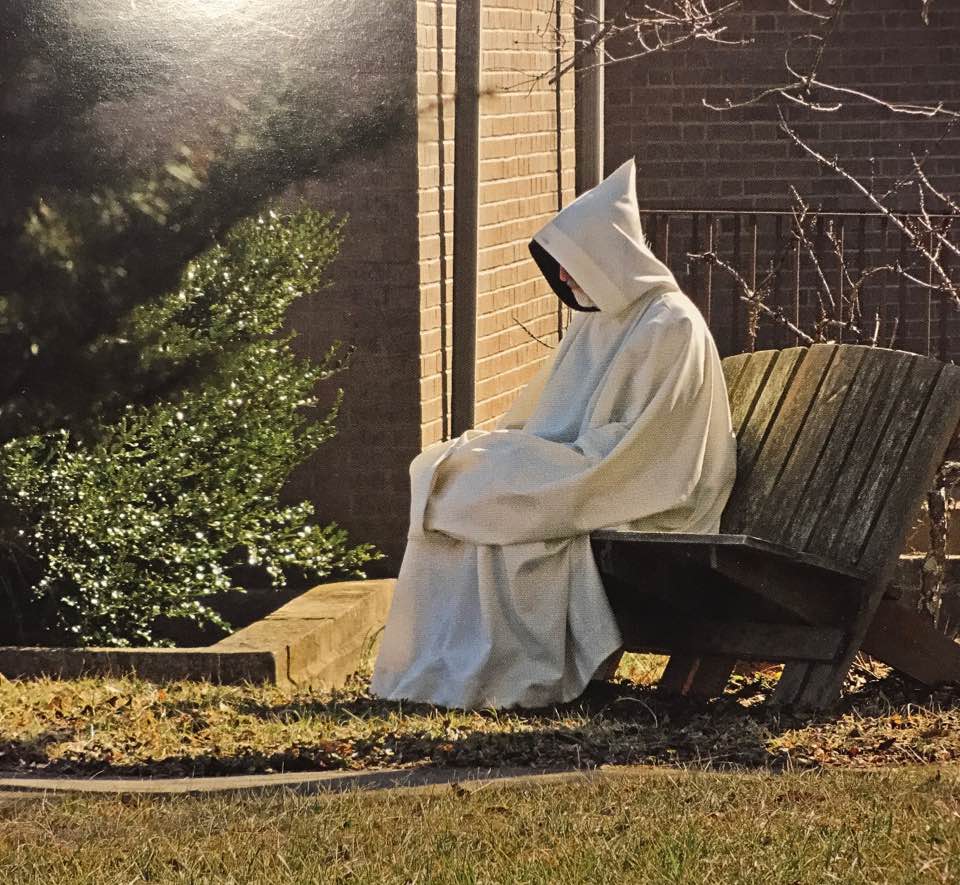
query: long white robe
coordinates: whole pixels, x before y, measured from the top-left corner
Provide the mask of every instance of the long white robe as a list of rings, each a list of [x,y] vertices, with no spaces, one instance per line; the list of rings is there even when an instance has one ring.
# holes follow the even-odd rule
[[[736,447],[720,360],[708,328],[694,304],[681,293],[669,270],[652,255],[642,236],[635,192],[635,171],[632,160],[558,214],[534,239],[550,255],[541,267],[556,288],[546,263],[561,263],[599,309],[576,314],[552,359],[526,388],[495,431],[469,430],[459,438],[429,447],[411,463],[411,512],[409,538],[370,687],[375,695],[462,708],[536,706],[566,701],[580,694],[600,664],[622,643],[590,550],[589,531],[619,526],[641,531],[715,532],[735,477]]]

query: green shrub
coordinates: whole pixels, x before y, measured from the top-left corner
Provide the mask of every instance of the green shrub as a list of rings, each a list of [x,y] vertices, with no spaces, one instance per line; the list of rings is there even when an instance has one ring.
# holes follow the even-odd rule
[[[262,569],[275,587],[284,586],[291,575],[315,579],[336,574],[362,575],[361,565],[378,555],[370,545],[349,546],[342,529],[314,524],[311,504],[280,505],[279,491],[292,470],[333,434],[338,401],[327,414],[316,417],[315,385],[344,368],[347,353],[335,344],[318,365],[295,356],[281,324],[292,301],[321,289],[323,272],[338,250],[342,225],[310,209],[286,216],[273,212],[239,223],[220,242],[187,265],[179,288],[156,303],[135,309],[112,335],[101,338],[94,347],[133,356],[130,369],[156,381],[162,396],[132,404],[106,403],[99,421],[84,429],[64,429],[12,439],[0,449],[2,540],[8,554],[2,577],[9,613],[53,642],[107,645],[143,644],[156,641],[154,623],[160,616],[227,627],[209,606],[209,595],[236,587],[236,567]]]

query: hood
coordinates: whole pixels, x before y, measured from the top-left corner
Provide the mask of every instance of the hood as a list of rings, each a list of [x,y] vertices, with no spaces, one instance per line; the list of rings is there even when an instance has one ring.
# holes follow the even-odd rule
[[[653,288],[679,288],[671,272],[652,252],[643,237],[636,194],[636,166],[631,158],[596,186],[582,194],[536,233],[529,247],[534,260],[558,297],[572,309],[588,311],[599,310],[613,314],[620,313]],[[558,278],[561,265],[597,306],[589,308],[579,305],[568,285]]]

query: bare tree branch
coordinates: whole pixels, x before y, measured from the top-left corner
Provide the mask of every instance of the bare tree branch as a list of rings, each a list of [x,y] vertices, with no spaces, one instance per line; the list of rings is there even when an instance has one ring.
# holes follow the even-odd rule
[[[662,7],[649,3],[643,4],[641,12],[633,12],[629,6],[615,16],[597,24],[598,28],[590,40],[584,42],[555,70],[541,74],[535,81],[545,80],[552,86],[565,74],[572,70],[584,56],[590,56],[599,45],[603,49],[603,62],[583,66],[583,70],[589,70],[602,64],[607,67],[647,56],[659,52],[670,51],[696,40],[732,45],[747,42],[742,39],[724,39],[727,26],[721,22],[743,4],[741,0],[727,0],[714,7],[706,0],[669,0]],[[613,54],[608,46],[619,38],[640,49],[618,56]]]
[[[815,149],[799,136],[794,129],[789,126],[782,112],[778,110],[780,121],[780,127],[794,143],[819,163],[850,183],[858,191],[879,211],[904,233],[913,248],[928,260],[936,275],[940,278],[943,289],[950,294],[958,308],[960,308],[960,294],[957,290],[956,285],[937,260],[934,254],[925,246],[912,225],[905,222],[903,217],[889,209],[872,191],[855,176],[840,165],[838,158],[829,159]],[[952,250],[957,251],[957,247],[951,244]]]
[[[782,308],[772,308],[764,302],[757,292],[747,282],[739,271],[727,262],[720,258],[714,250],[700,253],[687,253],[688,258],[701,261],[719,268],[731,276],[741,290],[739,298],[746,303],[784,327],[806,344],[811,344],[815,343],[813,338],[789,320],[783,313]]]

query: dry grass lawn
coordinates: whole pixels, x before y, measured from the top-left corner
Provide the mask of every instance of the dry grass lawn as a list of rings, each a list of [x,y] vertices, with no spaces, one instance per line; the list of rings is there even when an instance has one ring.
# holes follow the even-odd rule
[[[652,687],[664,660],[632,655],[622,665],[617,682],[563,708],[534,711],[460,713],[370,699],[362,675],[348,690],[324,696],[289,696],[270,688],[177,683],[157,686],[129,679],[0,682],[0,767],[12,772],[96,775],[174,775],[432,765],[566,767],[649,762],[647,772],[546,787],[454,785],[431,794],[403,790],[308,797],[288,793],[266,798],[129,797],[29,799],[0,795],[0,882],[30,885],[129,885],[136,882],[243,883],[615,883],[916,883],[960,881],[960,766],[949,764],[960,758],[960,692],[949,686],[935,692],[912,686],[866,661],[853,670],[841,706],[833,715],[796,717],[763,705],[777,674],[738,676],[724,697],[708,703],[666,700]]]
[[[960,879],[960,775],[953,767],[920,770],[712,773],[657,769],[649,775],[592,783],[529,788],[483,787],[426,796],[401,791],[307,798],[287,795],[266,799],[74,799],[49,802],[0,800],[0,882],[22,885],[128,885],[139,882],[242,883],[278,885],[314,883],[591,883],[755,883],[759,885],[822,885],[826,883],[943,883]]]

